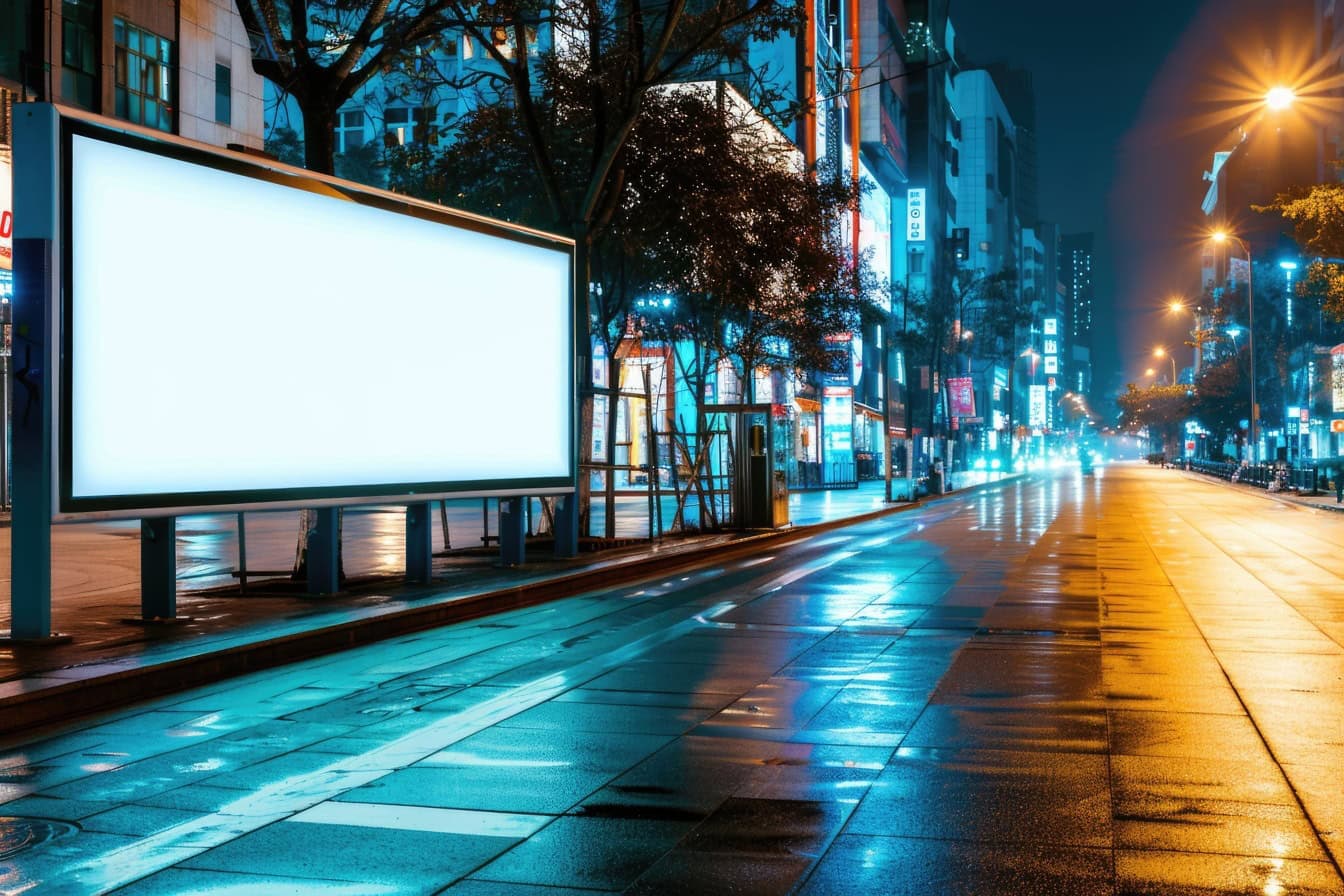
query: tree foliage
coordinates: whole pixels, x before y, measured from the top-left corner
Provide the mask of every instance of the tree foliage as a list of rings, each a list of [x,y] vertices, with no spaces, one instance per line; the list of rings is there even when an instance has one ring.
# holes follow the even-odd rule
[[[593,240],[590,254],[595,335],[606,343],[611,357],[619,340],[637,334],[668,342],[691,341],[704,351],[695,377],[705,377],[721,357],[731,360],[743,376],[757,366],[787,364],[803,369],[820,369],[832,362],[825,338],[855,328],[864,302],[886,302],[881,285],[865,263],[855,270],[839,235],[838,221],[859,199],[852,184],[803,172],[792,149],[779,139],[763,141],[753,129],[761,123],[708,90],[650,90],[621,157],[621,197]],[[511,107],[487,106],[464,118],[457,138],[442,157],[432,178],[445,201],[538,227],[554,222],[535,179],[522,122]],[[588,125],[584,110],[570,104],[548,112],[557,132],[562,122],[579,131]],[[558,169],[575,183],[583,179],[583,167],[573,157]]]
[[[1246,366],[1248,352],[1244,349],[1237,355],[1228,357],[1203,369],[1196,383],[1190,409],[1191,416],[1211,432],[1220,444],[1230,438],[1241,446],[1247,434],[1240,422],[1249,418],[1249,379]]]
[[[1298,286],[1298,295],[1313,297],[1320,301],[1323,312],[1337,322],[1344,321],[1344,265],[1328,259],[1344,259],[1344,183],[1335,182],[1294,189],[1277,196],[1273,203],[1255,210],[1276,212],[1294,224],[1294,238],[1307,254],[1320,257],[1309,265],[1306,275]]]
[[[1121,426],[1131,433],[1147,428],[1150,437],[1155,437],[1168,447],[1174,447],[1179,441],[1185,421],[1191,416],[1192,400],[1189,387],[1185,385],[1155,385],[1141,389],[1131,382],[1117,399],[1121,409]]]
[[[455,5],[445,0],[234,0],[239,14],[254,43],[253,69],[295,100],[303,118],[305,167],[328,175],[336,171],[334,133],[336,111],[373,77],[406,65],[408,60],[432,48],[433,42],[454,24]]]

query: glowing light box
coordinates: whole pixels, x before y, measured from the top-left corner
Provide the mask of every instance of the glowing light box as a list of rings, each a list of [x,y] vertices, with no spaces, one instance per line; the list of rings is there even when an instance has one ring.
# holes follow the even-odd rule
[[[243,159],[67,123],[65,137],[63,360],[60,404],[59,513],[146,516],[148,510],[267,504],[300,505],[469,493],[554,493],[571,489],[574,480],[571,270],[572,245],[566,240],[401,200],[389,194],[256,165]]]

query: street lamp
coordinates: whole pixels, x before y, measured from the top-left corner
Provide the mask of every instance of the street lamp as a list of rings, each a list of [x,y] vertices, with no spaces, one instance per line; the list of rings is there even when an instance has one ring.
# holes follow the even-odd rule
[[[1201,317],[1202,308],[1198,306],[1187,308],[1183,299],[1175,298],[1170,301],[1168,307],[1169,311],[1174,314],[1183,313],[1188,310],[1192,315],[1194,327],[1192,334],[1194,339],[1194,345],[1195,351],[1193,361],[1194,375],[1198,376],[1203,361],[1202,344],[1205,333],[1201,325]]]
[[[1256,400],[1256,360],[1254,350],[1253,260],[1249,244],[1244,240],[1223,230],[1217,230],[1210,236],[1215,243],[1222,244],[1232,240],[1238,243],[1246,255],[1247,263],[1248,307],[1248,341],[1250,384],[1249,446],[1248,451],[1252,463],[1257,461],[1258,445],[1257,424],[1258,406]],[[1285,104],[1274,108],[1285,108],[1293,99],[1292,91],[1285,88],[1276,88],[1269,93],[1281,90],[1287,90],[1287,100]]]
[[[1166,357],[1170,360],[1172,373],[1171,385],[1177,385],[1176,365],[1174,356],[1161,347],[1156,347],[1153,351],[1153,355],[1158,358]]]
[[[1013,382],[1018,359],[1031,356],[1033,365],[1033,380],[1034,378],[1034,361],[1037,354],[1031,346],[1016,355],[1010,365],[1008,379],[1008,396],[1007,413],[1008,443],[1009,447],[1008,458],[1008,467],[1012,469],[1014,458],[1014,450],[1016,446],[1014,428],[1014,407],[1016,395]]]
[[[1276,111],[1282,111],[1292,105],[1296,97],[1292,88],[1285,86],[1275,86],[1268,91],[1265,97],[1265,102],[1268,107]]]

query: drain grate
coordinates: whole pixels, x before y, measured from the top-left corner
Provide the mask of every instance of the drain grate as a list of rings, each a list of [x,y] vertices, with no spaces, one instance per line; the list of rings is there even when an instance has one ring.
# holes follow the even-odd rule
[[[0,860],[6,859],[59,838],[78,831],[78,827],[71,823],[57,820],[0,816]]]

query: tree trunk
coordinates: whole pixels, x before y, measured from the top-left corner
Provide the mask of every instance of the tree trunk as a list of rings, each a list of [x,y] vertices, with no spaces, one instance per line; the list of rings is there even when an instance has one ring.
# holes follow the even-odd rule
[[[336,111],[336,104],[310,98],[300,104],[303,120],[304,134],[305,166],[308,170],[325,174],[334,174],[334,157],[335,153],[334,130]]]

